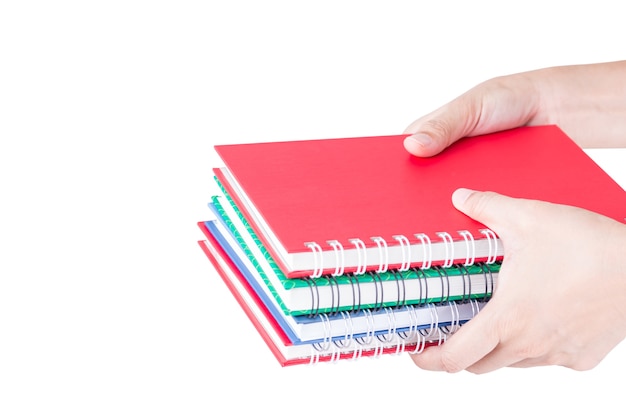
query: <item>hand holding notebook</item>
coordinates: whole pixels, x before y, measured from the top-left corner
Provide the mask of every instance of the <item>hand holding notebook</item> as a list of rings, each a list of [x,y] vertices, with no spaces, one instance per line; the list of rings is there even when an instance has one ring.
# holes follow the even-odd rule
[[[214,170],[216,177],[253,227],[266,247],[287,277],[357,274],[372,271],[382,273],[390,269],[406,270],[411,267],[450,266],[457,263],[468,265],[481,261],[491,263],[502,257],[502,246],[491,229],[454,209],[450,201],[453,191],[460,187],[494,191],[520,198],[536,199],[585,208],[616,219],[624,219],[623,190],[569,138],[556,125],[519,128],[457,141],[444,152],[430,158],[420,158],[409,155],[402,146],[405,135],[220,145],[215,146],[224,166]]]
[[[484,310],[443,345],[413,357],[417,365],[426,369],[456,371],[465,369],[481,374],[507,365],[520,367],[556,364],[576,369],[588,369],[594,366],[626,336],[626,327],[623,318],[626,314],[626,227],[623,222],[626,209],[622,190],[615,194],[623,214],[612,219],[592,212],[566,206],[526,200],[517,200],[490,193],[456,192],[453,199],[457,208],[490,228],[501,238],[505,251],[497,293]],[[407,151],[426,158],[438,153],[461,137],[558,120],[579,144],[588,147],[624,147],[626,136],[624,90],[615,87],[626,85],[626,61],[613,63],[545,69],[496,79],[481,84],[450,103],[413,123],[406,131],[415,134],[405,141]],[[555,155],[555,170],[576,168]],[[593,181],[592,175],[588,173],[573,181]],[[607,187],[600,187],[607,196],[610,192]]]
[[[623,318],[626,314],[626,283],[624,279],[626,239],[626,227],[614,220],[589,211],[573,207],[529,200],[519,200],[492,193],[469,193],[465,191],[455,194],[455,205],[464,212],[491,227],[501,238],[505,249],[503,266],[495,295],[478,316],[461,329],[441,347],[430,350],[419,356],[414,356],[414,361],[423,368],[456,371],[468,368],[480,373],[506,366],[527,366],[545,364],[558,364],[578,369],[588,369],[596,365],[626,334],[626,327]],[[440,356],[444,350],[449,361],[444,364]],[[621,271],[614,268],[621,263]],[[542,234],[535,233],[539,226]]]
[[[416,282],[417,272],[438,261],[428,293],[449,301],[454,293],[463,300],[491,292],[493,280],[486,275],[487,267],[502,255],[510,256],[513,267],[519,258],[514,249],[520,240],[510,239],[509,229],[518,232],[521,239],[535,249],[541,248],[542,262],[554,263],[553,253],[561,248],[569,251],[571,229],[567,228],[554,240],[541,235],[548,226],[560,231],[559,215],[561,207],[602,214],[620,227],[626,207],[626,196],[622,188],[556,126],[535,126],[508,130],[466,139],[433,158],[418,158],[408,155],[402,147],[403,135],[376,137],[245,144],[216,147],[227,167],[214,171],[224,196],[215,198],[216,217],[222,219],[226,228],[234,233],[245,254],[237,258],[249,257],[265,285],[271,284],[274,298],[280,298],[286,314],[312,314],[317,317],[352,311],[363,303],[377,311],[388,305],[393,309],[422,299],[422,279]],[[323,236],[335,236],[337,245],[350,237],[379,235],[385,244],[373,244],[371,253],[359,253],[367,270],[342,274],[343,266],[348,266],[344,252],[330,245],[327,258],[319,261],[317,268],[304,269],[302,278],[287,275],[297,270],[289,267],[275,247],[277,240],[270,237],[271,232],[293,242],[293,250],[314,256],[304,242],[324,241]],[[275,339],[271,345],[282,364],[332,360],[384,352],[422,351],[425,340],[384,340],[383,350],[375,346],[339,346],[303,356]],[[449,196],[462,184],[514,194],[518,199],[500,197],[494,215],[483,217],[478,209],[466,209],[455,193],[455,209]],[[542,267],[532,258],[526,259],[533,274],[533,292],[539,296],[514,301],[525,304],[538,301],[554,290]],[[469,332],[476,350],[473,357],[479,356],[494,343],[492,333]],[[530,221],[511,208],[526,203],[526,208],[545,205],[554,211],[534,214]],[[439,346],[415,361],[426,368],[437,369]],[[204,245],[215,261],[222,257],[211,233],[200,223],[209,241]],[[389,262],[393,235],[412,237],[412,242],[396,245],[398,260]],[[544,339],[526,338],[522,328],[516,339],[539,346]],[[588,257],[587,246],[579,245],[573,254],[579,261]],[[448,338],[448,333],[429,333],[431,343],[438,344]],[[346,155],[358,155],[364,169],[345,163]],[[301,289],[303,304],[296,308],[292,296],[297,288]],[[469,281],[467,268],[477,263],[483,265]],[[267,335],[274,327],[270,322],[257,328]],[[342,328],[353,330],[352,319],[345,319]],[[472,196],[490,197],[497,204],[495,194],[477,193]],[[327,269],[319,266],[330,260],[339,262]],[[394,324],[384,331],[397,337]],[[480,242],[486,250],[481,256],[477,256]],[[560,323],[566,323],[570,316],[558,316]],[[473,320],[485,321],[485,315],[478,314]],[[317,277],[312,273],[323,269],[325,274]],[[453,282],[460,284],[458,294],[453,289]],[[548,203],[530,202],[530,199],[552,201]],[[479,242],[480,233],[491,237]],[[524,227],[514,230],[517,220]],[[450,273],[457,268],[461,275]]]
[[[488,82],[412,125],[406,135],[215,146],[225,165],[213,171],[227,204],[220,210],[219,195],[213,203],[223,231],[208,230],[219,222],[199,222],[206,235],[203,248],[281,364],[327,361],[402,352],[422,352],[413,359],[422,369],[484,372],[502,367],[558,364],[582,370],[593,366],[626,335],[626,284],[623,250],[626,246],[626,195],[623,189],[556,126],[543,124],[562,119],[568,127],[586,128],[576,112],[558,114],[558,108],[545,106],[551,99],[534,97],[533,83],[548,78],[557,85],[547,90],[582,99],[587,82],[577,82],[580,91],[569,91],[572,74],[607,74],[593,85],[609,87],[602,95],[614,109],[612,113],[595,100],[585,109],[596,115],[619,114],[624,96],[613,85],[624,85],[626,62],[598,67],[565,69],[562,77],[544,77],[543,71]],[[620,137],[624,113],[607,131],[605,146]],[[305,337],[305,326],[326,342],[318,345]],[[411,314],[419,310],[424,314],[426,333]],[[257,282],[260,293],[245,289],[248,276]],[[308,314],[313,322],[305,323],[295,316]],[[221,242],[232,239],[231,254]],[[475,192],[458,188],[463,187],[487,191]],[[370,337],[360,338],[363,328]]]

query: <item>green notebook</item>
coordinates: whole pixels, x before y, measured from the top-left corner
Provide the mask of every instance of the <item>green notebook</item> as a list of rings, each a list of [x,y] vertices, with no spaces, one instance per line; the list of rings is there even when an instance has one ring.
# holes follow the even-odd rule
[[[274,261],[238,208],[216,178],[222,194],[213,196],[210,206],[219,220],[218,224],[235,240],[285,314],[290,315],[309,315],[366,309],[372,309],[453,301],[486,300],[491,296],[499,273],[500,263],[496,262],[491,264],[479,263],[471,265],[454,265],[447,268],[437,267],[426,269],[412,268],[405,271],[391,270],[381,273],[371,272],[361,275],[347,274],[336,276],[328,275],[317,278],[287,278]]]

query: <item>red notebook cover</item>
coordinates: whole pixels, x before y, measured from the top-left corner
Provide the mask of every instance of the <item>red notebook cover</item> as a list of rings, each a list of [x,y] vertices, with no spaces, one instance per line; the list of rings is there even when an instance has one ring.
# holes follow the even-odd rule
[[[287,276],[291,277],[387,269],[493,260],[502,254],[501,247],[485,227],[456,210],[451,203],[451,192],[460,187],[494,191],[510,196],[541,200],[582,207],[623,222],[626,215],[626,192],[580,148],[555,125],[519,128],[460,140],[439,155],[429,158],[418,158],[406,153],[402,143],[405,135],[220,145],[214,146],[226,169],[215,169],[215,174]]]

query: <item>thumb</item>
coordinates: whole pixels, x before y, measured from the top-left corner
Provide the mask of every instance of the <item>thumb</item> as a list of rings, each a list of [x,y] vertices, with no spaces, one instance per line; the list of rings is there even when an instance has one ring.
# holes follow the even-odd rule
[[[495,232],[500,235],[507,227],[510,223],[511,218],[517,219],[522,218],[523,214],[519,209],[520,200],[493,192],[482,192],[459,187],[452,195],[452,202],[455,208],[477,221],[483,224]]]
[[[410,134],[404,141],[404,145],[407,151],[415,156],[426,157],[436,155],[460,138],[479,135],[524,125],[533,120],[539,107],[540,96],[535,78],[526,73],[525,74],[494,78],[478,85],[432,112],[416,120],[405,129],[405,133]]]
[[[407,151],[415,156],[424,157],[429,157],[437,154],[459,139],[467,135],[467,131],[448,113],[444,113],[438,111],[415,121],[405,132],[412,134],[404,139],[404,146]]]
[[[404,146],[407,151],[415,156],[424,157],[434,156],[462,137],[476,135],[475,128],[481,115],[482,102],[482,96],[470,91],[432,112],[416,120],[405,129],[405,133],[412,134],[404,139]]]

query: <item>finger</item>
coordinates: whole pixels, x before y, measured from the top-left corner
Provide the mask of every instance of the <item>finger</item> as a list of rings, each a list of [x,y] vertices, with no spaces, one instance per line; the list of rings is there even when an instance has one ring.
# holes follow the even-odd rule
[[[531,359],[524,359],[510,350],[507,346],[500,344],[488,354],[467,368],[467,371],[477,374],[482,374],[494,371],[506,367],[511,367],[515,366],[520,367],[524,367],[524,362],[528,362],[528,366],[535,366],[539,363],[539,359],[535,360]],[[536,365],[530,365],[534,363]]]
[[[473,95],[459,97],[435,111],[415,121],[408,126],[405,132],[414,134],[404,139],[405,150],[414,155],[424,157],[432,156],[438,153],[460,138],[471,135],[480,116],[480,98]]]
[[[443,345],[428,348],[421,353],[412,356],[415,364],[422,369],[442,371],[453,373],[467,369],[487,355],[498,346],[499,338],[496,332],[492,312],[496,313],[497,309],[489,308],[489,303],[484,309],[471,320],[462,326],[456,333],[449,337]]]
[[[543,358],[531,358],[527,359],[524,359],[520,361],[507,365],[508,367],[517,368],[529,368],[534,367],[554,365],[554,364],[549,363]]]
[[[458,188],[452,195],[452,204],[459,210],[473,219],[478,221],[490,228],[504,240],[508,230],[515,224],[523,224],[523,220],[527,217],[529,211],[526,205],[529,200],[525,200],[509,197],[493,192],[481,192],[464,188]],[[515,218],[515,222],[510,221]]]
[[[441,351],[443,348],[443,344],[438,346],[430,346],[425,349],[421,352],[416,354],[412,354],[411,357],[414,363],[420,368],[424,370],[433,371],[445,371],[444,367],[441,361]]]
[[[538,113],[540,98],[540,94],[531,72],[527,73],[494,78],[478,85],[431,113],[416,120],[405,129],[405,133],[413,134],[405,139],[404,144],[407,151],[417,156],[426,157],[435,155],[462,137],[474,136],[534,123],[533,119]]]

